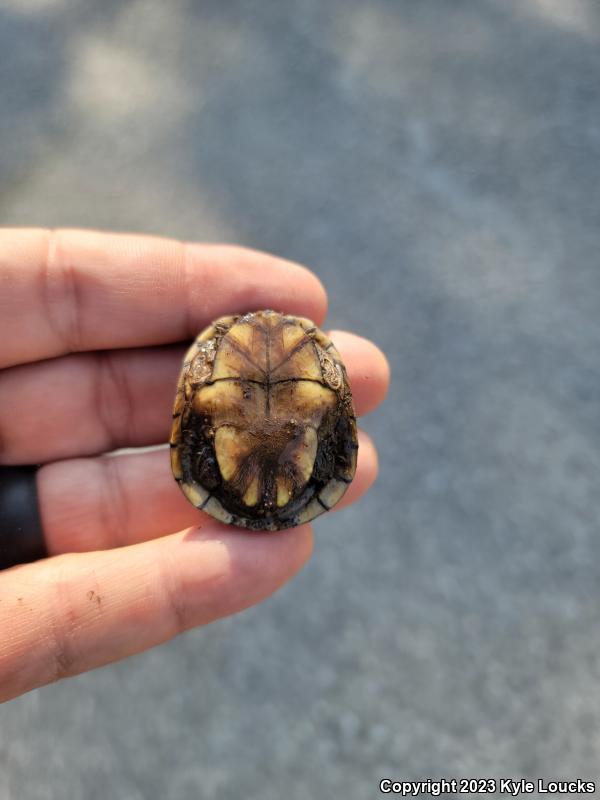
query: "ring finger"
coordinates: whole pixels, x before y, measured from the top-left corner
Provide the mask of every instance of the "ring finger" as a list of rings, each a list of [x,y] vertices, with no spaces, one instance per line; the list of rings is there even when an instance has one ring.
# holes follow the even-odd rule
[[[43,466],[38,474],[38,492],[42,522],[47,548],[51,555],[67,552],[80,552],[109,549],[148,540],[192,526],[203,527],[211,518],[192,506],[184,497],[171,475],[168,452],[162,448],[154,451],[67,460]],[[359,443],[357,472],[346,493],[335,509],[340,509],[359,499],[375,480],[377,473],[377,455],[373,443],[363,431],[359,431]]]

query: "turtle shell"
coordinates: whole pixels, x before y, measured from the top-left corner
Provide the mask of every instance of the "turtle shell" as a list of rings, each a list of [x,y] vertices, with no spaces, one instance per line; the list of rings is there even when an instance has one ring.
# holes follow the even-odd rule
[[[355,415],[345,367],[331,340],[309,320],[265,309],[241,316],[222,317],[200,333],[186,354],[177,387],[170,444],[172,472],[181,489],[191,503],[221,521],[254,530],[279,530],[307,522],[334,506],[344,494],[355,473],[358,447]]]

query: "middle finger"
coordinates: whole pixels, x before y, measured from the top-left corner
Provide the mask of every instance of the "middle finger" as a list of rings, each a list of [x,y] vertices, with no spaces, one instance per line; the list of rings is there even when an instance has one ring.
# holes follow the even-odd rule
[[[175,385],[186,345],[68,355],[52,360],[10,368],[0,373],[0,464],[44,463],[52,460],[104,453],[121,447],[138,447],[165,442],[169,437]],[[331,335],[346,365],[358,416],[365,414],[381,402],[387,389],[389,371],[385,357],[375,345],[362,337],[339,331]]]

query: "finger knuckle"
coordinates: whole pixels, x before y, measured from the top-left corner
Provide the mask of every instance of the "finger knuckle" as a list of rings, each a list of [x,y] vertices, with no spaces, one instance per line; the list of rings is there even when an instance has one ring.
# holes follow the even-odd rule
[[[61,231],[49,228],[46,246],[46,253],[40,267],[41,298],[46,317],[51,330],[66,352],[76,352],[84,350],[82,300],[80,293],[80,286],[76,266],[61,252]]]
[[[169,625],[172,635],[178,635],[188,630],[191,626],[189,610],[186,602],[184,592],[181,591],[181,586],[177,578],[177,570],[174,568],[173,563],[169,558],[165,558],[160,563],[160,581],[164,595],[164,606],[169,617]]]
[[[135,423],[135,415],[134,402],[125,365],[119,354],[98,352],[97,357],[96,383],[93,393],[96,414],[105,433],[107,444],[109,450],[123,445],[132,440]]]
[[[98,509],[99,527],[107,546],[116,547],[126,544],[129,521],[129,508],[119,469],[119,462],[116,457],[106,456],[100,460],[102,475],[100,482],[101,490],[99,494],[99,505]]]
[[[72,597],[72,588],[64,558],[60,563],[55,566],[48,578],[48,585],[51,589],[52,595],[48,616],[47,634],[48,640],[48,656],[49,682],[60,680],[73,674],[77,671],[78,656],[77,652],[77,635],[79,616]]]

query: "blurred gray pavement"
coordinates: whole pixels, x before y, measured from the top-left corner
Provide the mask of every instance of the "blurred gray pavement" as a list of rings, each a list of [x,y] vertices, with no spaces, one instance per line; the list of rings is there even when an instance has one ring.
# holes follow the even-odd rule
[[[122,663],[24,696],[0,708],[0,800],[128,800],[377,798],[380,777],[600,777],[600,6],[593,0],[310,0],[245,2],[0,0],[0,221],[4,224],[72,225],[144,231],[202,240],[228,240],[282,254],[313,267],[330,291],[329,326],[353,329],[383,346],[395,372],[389,399],[363,423],[381,449],[381,475],[371,494],[355,507],[318,521],[314,559],[294,581],[261,606]]]

